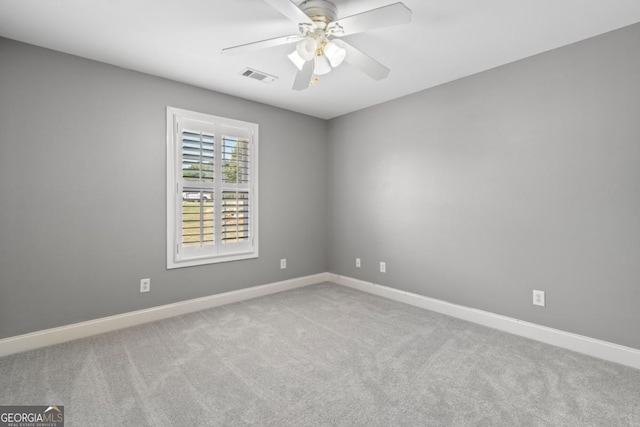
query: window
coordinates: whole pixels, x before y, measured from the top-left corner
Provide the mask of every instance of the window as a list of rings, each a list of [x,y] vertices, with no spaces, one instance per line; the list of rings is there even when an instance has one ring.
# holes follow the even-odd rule
[[[253,258],[258,257],[258,188],[257,184],[258,168],[258,125],[175,108],[167,107],[167,268],[173,268]]]

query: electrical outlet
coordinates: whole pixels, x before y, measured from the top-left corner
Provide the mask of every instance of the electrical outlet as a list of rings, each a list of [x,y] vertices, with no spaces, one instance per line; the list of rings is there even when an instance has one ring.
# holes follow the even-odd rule
[[[386,273],[386,263],[384,262],[380,262],[380,272],[382,273]]]
[[[140,293],[150,292],[150,278],[140,279]]]
[[[539,306],[545,306],[545,291],[533,290],[533,304]]]
[[[361,260],[360,258],[356,258],[356,266],[357,268],[361,268]]]
[[[281,259],[280,262],[280,268],[282,269],[286,269],[287,265],[286,262],[288,261],[285,259]]]

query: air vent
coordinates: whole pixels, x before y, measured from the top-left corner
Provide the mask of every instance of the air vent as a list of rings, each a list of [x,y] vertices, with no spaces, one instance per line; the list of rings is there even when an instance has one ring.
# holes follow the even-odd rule
[[[242,75],[266,83],[270,83],[276,80],[277,78],[276,76],[270,75],[266,73],[249,68],[245,68],[239,73]]]

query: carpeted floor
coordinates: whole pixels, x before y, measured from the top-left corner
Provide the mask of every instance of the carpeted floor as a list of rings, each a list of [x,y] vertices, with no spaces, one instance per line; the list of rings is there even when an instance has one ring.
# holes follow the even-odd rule
[[[640,426],[640,370],[614,364],[349,289],[325,283],[178,317],[16,355],[0,358],[0,405],[65,405],[66,426],[477,426]]]

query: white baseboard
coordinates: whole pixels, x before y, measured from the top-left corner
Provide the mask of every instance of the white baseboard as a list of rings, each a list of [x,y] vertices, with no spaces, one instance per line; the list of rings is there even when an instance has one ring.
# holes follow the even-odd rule
[[[121,314],[73,324],[7,338],[0,339],[0,356],[12,354],[65,342],[115,330],[215,307],[319,283],[328,281],[328,272],[313,275],[214,295]]]
[[[334,283],[407,304],[447,315],[563,348],[640,369],[640,350],[523,321],[516,319],[423,296],[332,273],[318,274],[185,301],[59,327],[7,338],[0,339],[0,356],[22,352],[111,331],[228,304],[328,281]]]
[[[454,304],[408,292],[395,289],[348,277],[329,273],[328,281],[379,296],[454,317],[524,337],[613,362],[640,369],[640,350],[628,347],[523,321],[513,318]]]

